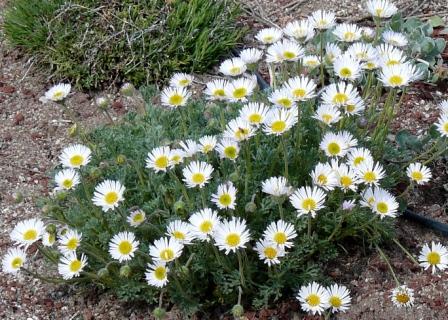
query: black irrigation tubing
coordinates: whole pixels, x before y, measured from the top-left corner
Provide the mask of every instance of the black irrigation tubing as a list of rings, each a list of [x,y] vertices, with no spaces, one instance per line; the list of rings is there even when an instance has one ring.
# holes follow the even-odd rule
[[[421,214],[415,212],[407,208],[401,216],[401,217],[408,220],[416,222],[423,226],[436,231],[448,237],[448,224],[442,223],[433,219],[427,217]],[[256,69],[253,74],[256,76],[259,87],[263,90],[270,89],[270,85],[261,75]],[[232,48],[232,52],[235,56],[239,56],[239,52]]]

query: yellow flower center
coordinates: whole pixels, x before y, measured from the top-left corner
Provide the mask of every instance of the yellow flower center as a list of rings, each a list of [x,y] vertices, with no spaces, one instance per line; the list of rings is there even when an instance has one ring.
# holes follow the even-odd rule
[[[164,155],[157,158],[154,163],[157,168],[165,169],[168,165],[169,164],[169,160],[167,156]]]
[[[353,41],[355,37],[355,33],[351,32],[345,32],[343,36],[345,41]]]
[[[106,204],[111,205],[115,204],[118,200],[119,197],[118,196],[117,192],[113,191],[106,193],[104,197],[104,202],[105,200]]]
[[[349,68],[345,67],[340,70],[340,76],[344,78],[348,78],[352,76],[352,72]]]
[[[409,302],[410,300],[410,299],[409,295],[403,292],[399,293],[397,293],[395,297],[396,301],[397,301],[402,304],[405,304]]]
[[[56,91],[55,93],[54,91],[53,98],[55,100],[60,100],[62,97],[63,99],[64,93],[63,91]]]
[[[334,104],[343,104],[347,102],[348,98],[348,96],[344,93],[336,93],[333,98],[332,101]]]
[[[428,253],[426,257],[427,260],[430,265],[438,265],[440,263],[441,259],[441,257],[439,253],[434,251],[432,251]]]
[[[227,245],[231,247],[235,247],[239,245],[241,241],[241,238],[239,234],[235,233],[229,233],[226,238],[226,241]]]
[[[307,303],[312,307],[315,307],[319,305],[321,300],[319,296],[316,294],[310,294],[306,299]]]
[[[166,277],[166,268],[164,266],[160,266],[154,269],[154,275],[157,280],[164,280]]]
[[[327,149],[330,154],[334,156],[339,154],[341,152],[341,148],[339,144],[335,142],[331,142],[330,144],[329,142]]]
[[[182,79],[179,81],[179,85],[182,86],[186,86],[191,82],[187,79]]]
[[[235,138],[238,140],[242,140],[246,138],[249,134],[249,129],[245,128],[239,128],[235,133]]]
[[[312,211],[316,209],[317,205],[316,201],[314,199],[310,198],[307,198],[302,201],[302,207],[307,211]]]
[[[316,60],[306,60],[305,65],[312,67],[316,66],[318,63],[318,61]]]
[[[249,119],[249,122],[253,124],[257,124],[261,122],[262,118],[262,116],[260,114],[254,113],[255,114],[251,114],[248,119]]]
[[[367,200],[367,202],[371,207],[375,201],[375,199],[372,195],[372,197],[369,197]]]
[[[68,250],[72,251],[76,250],[76,247],[77,249],[79,243],[78,239],[74,238],[72,238],[67,242],[66,246]]]
[[[354,112],[355,108],[355,105],[353,104],[349,104],[345,106],[346,111],[349,113],[350,113]]]
[[[124,240],[119,243],[118,248],[119,253],[123,255],[127,255],[130,254],[133,248],[132,243],[130,241]]]
[[[367,62],[366,64],[366,68],[369,69],[373,69],[377,66],[376,65],[375,63],[370,61],[371,62]]]
[[[292,101],[290,99],[286,98],[281,98],[277,100],[277,103],[281,106],[288,109],[292,106]]]
[[[264,250],[264,255],[269,259],[274,259],[277,255],[277,250],[275,248],[271,247],[266,247]]]
[[[328,179],[326,175],[322,174],[320,174],[317,178],[317,182],[322,185],[326,185],[328,183]]]
[[[134,223],[141,223],[144,219],[144,218],[143,214],[139,213],[138,213],[134,215],[133,220]]]
[[[341,307],[342,303],[342,301],[340,297],[336,296],[331,296],[329,300],[330,305],[333,307],[337,308]]]
[[[205,182],[205,178],[204,174],[200,173],[195,173],[192,175],[192,179],[193,183],[197,184],[201,184]]]
[[[361,164],[365,159],[364,157],[360,156],[358,157],[356,157],[353,161],[354,165],[357,166]]]
[[[352,183],[352,179],[348,176],[343,176],[340,178],[340,182],[343,187],[346,188],[350,187]]]
[[[296,54],[293,52],[289,51],[285,51],[283,54],[284,58],[287,59],[292,59],[296,58]]]
[[[227,207],[228,206],[232,203],[232,197],[228,194],[222,194],[219,198],[219,203],[223,206]]]
[[[245,97],[247,94],[247,89],[245,88],[238,88],[233,91],[233,97],[237,99],[241,99]]]
[[[286,126],[286,122],[282,120],[276,120],[278,121],[274,121],[271,125],[271,128],[274,133],[281,133],[285,130]]]
[[[328,23],[329,22],[325,19],[320,19],[322,20],[319,20],[317,24],[321,27],[325,27]]]
[[[23,239],[26,241],[32,241],[37,239],[37,230],[34,229],[30,229],[23,233]]]
[[[327,125],[328,124],[332,121],[333,117],[332,115],[328,114],[323,114],[322,117],[323,123],[324,121]]]
[[[388,208],[389,210],[387,203],[383,202],[378,202],[376,206],[379,213],[383,214],[387,214],[388,212]]]
[[[81,269],[82,265],[81,261],[77,259],[76,259],[71,262],[70,261],[69,268],[70,272],[75,273],[79,271]]]
[[[367,54],[364,52],[359,52],[355,54],[356,56],[359,60],[363,60],[367,58]]]
[[[241,68],[236,66],[232,67],[229,71],[230,74],[232,75],[236,75],[240,74],[241,70]]]
[[[207,145],[203,145],[203,152],[206,153],[210,152],[213,148],[213,146],[209,144],[205,144]]]
[[[287,237],[285,233],[283,232],[278,232],[274,235],[273,239],[276,243],[282,245],[286,243],[287,239]]]
[[[180,155],[174,155],[171,157],[171,161],[175,164],[178,164],[181,160],[182,159]]]
[[[183,232],[176,230],[177,231],[173,231],[173,234],[172,232],[174,238],[178,240],[185,240],[185,234]]]
[[[213,91],[213,95],[216,97],[223,97],[225,96],[225,92],[224,89],[216,89]]]
[[[227,158],[231,159],[235,159],[237,156],[237,151],[236,147],[232,146],[227,146],[224,150],[224,154]]]
[[[306,94],[306,90],[305,90],[301,88],[297,88],[292,91],[293,96],[297,98],[303,98]]]
[[[446,133],[448,133],[448,122],[444,124],[443,127],[443,131]]]
[[[65,189],[69,189],[72,188],[73,184],[73,180],[71,179],[65,179],[64,181],[63,179],[62,185]]]
[[[367,171],[369,172],[364,173],[364,180],[367,182],[374,182],[377,178],[376,173],[372,171]]]
[[[418,171],[415,171],[411,173],[411,178],[416,181],[420,181],[423,180],[423,176],[422,172]]]
[[[376,8],[375,11],[375,13],[377,17],[381,17],[383,12],[383,9],[381,8]]]
[[[395,60],[391,59],[387,61],[386,64],[387,66],[391,66],[400,64],[401,63],[397,60]]]
[[[165,261],[169,261],[173,260],[175,255],[173,250],[169,248],[166,248],[160,252],[160,258]]]
[[[81,155],[75,155],[70,158],[70,164],[75,167],[79,167],[84,161],[84,157]]]
[[[274,37],[271,35],[267,35],[263,37],[263,41],[268,43],[273,41]]]
[[[173,106],[178,106],[182,104],[184,99],[182,95],[176,93],[169,97],[169,104]]]
[[[20,268],[23,264],[23,259],[19,257],[15,257],[12,261],[11,264],[12,268],[16,269]]]
[[[207,220],[205,221],[203,221],[199,226],[200,231],[203,233],[208,233],[212,231],[213,225],[211,221]]]

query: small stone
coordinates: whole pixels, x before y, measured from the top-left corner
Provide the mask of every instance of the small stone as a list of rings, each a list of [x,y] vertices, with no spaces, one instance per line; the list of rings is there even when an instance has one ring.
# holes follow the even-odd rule
[[[14,93],[16,89],[12,86],[7,85],[5,86],[1,86],[0,88],[0,92],[8,94]]]
[[[15,116],[13,121],[14,125],[18,125],[22,123],[23,122],[25,118],[22,113],[18,112]]]

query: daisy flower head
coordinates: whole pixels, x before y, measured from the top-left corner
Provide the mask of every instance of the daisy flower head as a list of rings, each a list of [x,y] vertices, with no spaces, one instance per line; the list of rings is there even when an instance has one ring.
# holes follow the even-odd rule
[[[56,237],[54,233],[46,232],[45,232],[42,237],[42,244],[47,247],[52,247],[56,240]]]
[[[82,233],[78,233],[78,231],[70,229],[62,235],[61,236],[58,240],[59,244],[58,248],[62,253],[62,254],[66,255],[73,252],[76,252],[77,248],[80,246],[82,238]]]
[[[367,70],[373,70],[377,69],[381,67],[381,62],[379,58],[377,58],[369,60],[362,64],[362,69]]]
[[[293,225],[282,220],[277,220],[279,221],[274,221],[270,223],[266,229],[263,234],[264,239],[272,243],[276,246],[280,248],[290,248],[294,246],[292,240],[298,236],[295,230]]]
[[[282,38],[283,34],[282,30],[277,28],[266,28],[261,30],[256,34],[255,38],[260,42],[263,44],[270,44],[274,43],[278,41]]]
[[[440,102],[438,106],[440,110],[441,114],[448,114],[448,99],[446,100],[444,100]]]
[[[441,115],[435,125],[440,134],[445,137],[448,137],[448,113]]]
[[[317,29],[323,30],[332,28],[336,23],[335,18],[336,18],[334,13],[329,11],[322,10],[318,10],[313,12],[309,18],[308,18],[313,27]]]
[[[327,191],[333,190],[338,184],[338,178],[336,173],[333,169],[330,164],[326,163],[318,163],[313,170],[310,175],[312,179],[313,184]]]
[[[367,43],[359,42],[355,42],[357,43],[354,43],[347,49],[346,54],[351,57],[358,60],[359,61],[364,62],[374,60],[378,57],[378,54],[376,50],[371,44]]]
[[[369,161],[364,161],[356,167],[355,171],[360,181],[367,185],[373,185],[378,186],[380,180],[384,178],[385,174],[384,170],[381,164],[376,163],[372,160],[367,160]]]
[[[172,167],[173,167],[183,162],[183,161],[186,156],[184,150],[177,148],[175,149],[170,149],[169,158],[169,166]]]
[[[265,239],[260,239],[262,240],[257,241],[255,249],[257,251],[260,260],[264,261],[264,263],[268,264],[269,267],[274,264],[279,264],[280,262],[279,258],[284,256],[285,252],[283,248],[277,246],[273,243],[272,242]]]
[[[379,58],[379,62],[382,68],[383,67],[389,67],[393,66],[402,65],[406,63],[407,58],[404,53],[403,51],[391,46],[382,46],[389,51],[383,52],[381,52],[379,48],[377,52],[380,52]]]
[[[339,82],[337,83],[333,83],[326,87],[325,88],[322,94],[322,98],[323,104],[333,105],[337,106],[341,106],[354,99],[360,95],[355,88],[352,83]]]
[[[344,200],[341,206],[342,210],[349,211],[353,210],[356,206],[356,200],[352,199],[353,200]]]
[[[20,248],[10,248],[5,255],[2,260],[2,271],[6,273],[15,274],[16,274],[25,263],[27,259],[25,250],[24,250]]]
[[[238,142],[233,139],[229,138],[224,138],[220,140],[220,141],[217,145],[216,150],[221,158],[230,159],[228,160],[235,161],[239,154],[240,150],[240,148]]]
[[[136,210],[132,210],[130,214],[127,218],[127,221],[131,227],[137,227],[141,225],[146,219],[146,215],[144,211],[140,209],[134,209]]]
[[[328,132],[325,134],[320,144],[320,149],[325,152],[326,156],[331,157],[343,157],[349,152],[351,147],[355,146],[357,144],[357,140],[353,138],[351,134],[345,131],[343,131],[338,133]]]
[[[432,175],[430,169],[426,166],[420,163],[411,163],[408,167],[406,171],[406,173],[410,180],[418,184],[424,184],[428,182],[432,177]]]
[[[335,171],[336,171],[337,182],[338,182],[337,186],[343,190],[345,192],[350,191],[348,190],[355,191],[356,191],[357,187],[360,182],[360,181],[355,171],[352,167],[350,167],[345,164],[340,164]]]
[[[166,235],[185,245],[191,243],[194,239],[194,235],[191,229],[189,224],[180,220],[176,220],[172,221],[168,224],[167,229]]]
[[[285,39],[275,43],[268,47],[266,55],[266,59],[267,63],[280,63],[288,61],[297,61],[304,56],[304,49],[297,42]]]
[[[185,73],[174,73],[169,82],[171,87],[176,87],[180,88],[187,87],[192,84],[193,80],[193,76]]]
[[[339,41],[346,42],[351,42],[358,41],[362,36],[361,29],[355,24],[342,23],[342,24],[337,25],[333,31],[333,34],[337,37]]]
[[[420,263],[420,266],[426,270],[431,267],[432,271],[434,275],[437,269],[442,271],[448,267],[448,249],[440,243],[431,242],[431,247],[427,244],[424,245],[421,251],[418,259]]]
[[[229,81],[222,79],[217,79],[206,83],[206,88],[204,91],[205,95],[206,95],[208,100],[226,100],[227,98],[225,93],[225,89],[228,85]]]
[[[124,261],[128,261],[132,259],[134,255],[134,253],[138,248],[139,244],[140,244],[138,240],[136,240],[134,233],[130,232],[120,232],[113,236],[109,243],[109,253],[113,259],[118,260],[120,262]]]
[[[51,87],[45,94],[43,98],[44,101],[51,101],[58,102],[64,100],[69,94],[71,89],[71,85],[69,84],[58,84],[56,85]]]
[[[168,282],[168,278],[167,276],[169,272],[169,269],[164,262],[159,261],[151,264],[148,263],[147,268],[145,274],[145,278],[148,284],[155,287],[160,288],[164,287]]]
[[[333,63],[336,58],[341,56],[342,55],[342,51],[338,45],[337,43],[327,43],[325,49],[325,54],[326,52],[325,58],[331,63]]]
[[[306,101],[314,97],[315,97],[315,90],[317,86],[313,79],[302,75],[298,76],[289,79],[286,83],[284,87],[289,91],[295,101]]]
[[[222,62],[219,68],[219,72],[227,76],[238,76],[244,73],[247,69],[246,63],[240,58],[232,58],[226,60]]]
[[[393,46],[398,47],[403,47],[407,45],[408,41],[406,37],[403,33],[397,32],[395,32],[391,30],[388,30],[383,32],[382,37],[385,42]]]
[[[354,168],[356,168],[362,164],[363,163],[372,161],[373,163],[373,158],[371,153],[368,149],[362,147],[358,148],[352,148],[348,154],[347,161],[348,165]]]
[[[37,241],[40,240],[45,231],[45,225],[40,219],[32,218],[27,220],[21,221],[15,226],[10,235],[11,240],[20,247],[28,248],[32,244]]]
[[[74,251],[72,253],[62,256],[58,264],[58,273],[64,278],[62,279],[68,280],[79,276],[87,264],[87,258],[83,253],[79,259]]]
[[[244,63],[248,65],[252,65],[258,63],[261,59],[263,55],[263,51],[260,50],[255,48],[249,48],[241,51],[239,55],[240,59],[244,61]]]
[[[361,200],[360,202],[361,206],[366,207],[373,209],[373,207],[375,203],[375,187],[368,187],[362,192],[361,196]]]
[[[263,192],[276,197],[281,197],[290,195],[292,191],[292,189],[288,184],[288,180],[284,177],[281,176],[277,177],[272,177],[267,179],[262,182],[262,190]]]
[[[251,95],[256,87],[257,83],[256,77],[247,78],[243,76],[242,78],[238,78],[228,83],[227,84],[224,89],[226,97],[229,101],[234,102],[246,102],[248,97]]]
[[[408,64],[398,64],[400,65],[384,66],[378,79],[387,87],[396,88],[407,86],[414,81],[415,74],[413,68]]]
[[[313,314],[317,314],[321,315],[329,306],[329,296],[327,290],[319,284],[315,282],[313,282],[305,286],[305,285],[301,287],[298,294],[296,298],[300,301],[302,309],[306,312],[309,312]]]
[[[212,195],[212,199],[211,201],[216,204],[219,209],[235,209],[235,205],[237,189],[234,186],[232,182],[226,182],[224,183],[219,185],[216,193]]]
[[[331,308],[332,313],[341,312],[345,312],[349,307],[351,303],[350,291],[343,285],[334,284],[327,289],[329,307]]]
[[[214,170],[212,166],[205,162],[197,161],[192,162],[185,168],[182,171],[184,177],[183,180],[189,188],[199,187],[200,188],[204,187],[209,181]]]
[[[247,140],[255,134],[255,132],[254,128],[249,122],[242,118],[237,118],[232,120],[227,124],[226,129],[223,134],[224,137],[230,138],[235,140],[239,142],[246,140]]]
[[[200,151],[200,145],[195,141],[191,139],[186,139],[188,140],[182,141],[179,144],[179,145],[182,149],[184,152],[185,157],[191,157],[195,155],[196,153]]]
[[[347,103],[343,105],[343,109],[345,114],[349,116],[352,116],[360,114],[361,112],[365,110],[365,104],[363,99],[359,96],[358,96],[351,100],[347,101]]]
[[[167,146],[163,146],[161,147],[157,147],[148,152],[146,160],[146,168],[153,169],[156,173],[161,171],[164,172],[168,169],[171,163],[170,162],[171,151],[169,147]]]
[[[74,169],[70,168],[66,168],[58,172],[55,176],[56,187],[55,189],[56,191],[63,190],[68,190],[73,189],[79,184],[80,180],[79,174]]]
[[[212,151],[213,151],[216,146],[217,142],[217,140],[216,136],[207,135],[200,138],[199,141],[200,152],[206,154]]]
[[[398,10],[396,6],[388,0],[368,0],[366,6],[367,6],[367,10],[373,17],[384,18],[388,18],[395,14]]]
[[[239,117],[245,120],[254,126],[259,126],[264,122],[269,109],[265,104],[261,103],[253,102],[249,102],[249,103],[243,106],[239,113]]]
[[[70,168],[78,169],[83,166],[87,165],[90,161],[91,157],[91,150],[87,147],[83,145],[79,144],[74,144],[64,148],[59,158],[60,161],[63,167]]]
[[[282,108],[289,109],[296,106],[294,97],[293,96],[290,91],[286,88],[280,88],[275,90],[271,93],[268,100],[278,107]]]
[[[312,187],[306,186],[300,188],[293,193],[290,197],[290,201],[293,206],[297,211],[298,218],[303,215],[310,214],[313,219],[316,215],[317,211],[321,210],[324,206],[325,198],[326,197],[325,192],[321,189],[317,187]]]
[[[231,251],[234,252],[241,248],[246,248],[246,243],[250,241],[250,234],[247,228],[245,220],[237,217],[233,217],[229,220],[225,220],[218,224],[215,231],[213,236],[215,241],[215,245],[221,250],[225,251],[225,254],[228,255]]]
[[[303,20],[297,20],[287,23],[287,24],[283,30],[286,35],[293,38],[298,41],[305,42],[311,40],[314,36],[315,34],[314,27],[310,21],[311,20],[305,19],[301,19]]]
[[[305,55],[302,59],[302,63],[304,67],[306,67],[311,70],[317,67],[321,64],[320,58],[318,56],[314,55]]]
[[[184,87],[168,87],[164,89],[163,90],[161,94],[161,101],[162,105],[175,109],[182,106],[185,106],[187,102],[191,95],[191,93]]]
[[[329,126],[338,122],[341,118],[341,114],[338,108],[334,106],[322,104],[321,106],[320,104],[312,117],[320,121]]]
[[[385,217],[396,217],[399,205],[394,196],[387,191],[381,188],[375,188],[373,192],[374,202],[372,206],[372,210],[379,215],[382,220]]]
[[[205,208],[201,210],[194,213],[190,216],[189,221],[191,225],[191,229],[195,237],[196,238],[203,241],[208,241],[216,228],[216,227],[220,222],[217,212],[209,208]]]
[[[167,263],[174,260],[179,257],[182,253],[183,248],[183,244],[173,238],[164,237],[154,241],[154,244],[149,246],[149,254],[154,261]]]
[[[401,286],[394,288],[390,297],[394,305],[399,308],[404,307],[409,307],[413,306],[414,300],[414,290],[409,288],[405,285],[401,285]]]
[[[354,59],[348,55],[344,55],[335,59],[333,65],[335,74],[342,80],[354,81],[361,77],[362,73],[361,65],[359,64],[358,60]]]
[[[119,206],[119,203],[124,200],[123,193],[124,195],[125,188],[119,181],[109,180],[105,180],[95,187],[94,196],[92,200],[95,205],[102,207],[103,212],[106,212],[112,209],[112,210]]]
[[[298,114],[297,109],[293,108],[287,110],[283,108],[281,109],[274,109],[269,112],[266,118],[266,120],[263,126],[263,131],[268,135],[274,135],[279,136],[283,134],[287,131],[291,129],[298,121]]]
[[[374,28],[368,27],[361,27],[361,31],[362,35],[363,36],[365,40],[370,41],[374,39],[376,33]]]

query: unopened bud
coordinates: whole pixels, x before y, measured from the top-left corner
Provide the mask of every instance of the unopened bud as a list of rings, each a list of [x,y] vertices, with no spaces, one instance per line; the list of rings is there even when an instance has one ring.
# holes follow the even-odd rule
[[[24,197],[22,192],[18,191],[16,191],[13,195],[14,202],[17,203],[21,203],[23,201]]]
[[[96,100],[96,104],[100,109],[105,110],[109,107],[110,104],[110,100],[106,97],[98,97]]]
[[[183,200],[179,200],[174,203],[174,209],[176,213],[180,212],[185,210],[185,202],[181,201]]]
[[[125,265],[121,267],[119,273],[120,277],[124,278],[128,278],[131,274],[132,270],[130,266],[129,265]]]
[[[74,124],[68,129],[68,133],[70,137],[76,137],[78,134],[78,130],[79,132],[78,127],[76,123]]]
[[[239,179],[239,174],[236,172],[232,172],[229,176],[229,180],[234,183],[236,183]]]
[[[162,308],[158,307],[156,308],[155,308],[153,312],[153,316],[156,318],[154,319],[161,320],[166,318],[166,310]]]
[[[235,318],[239,318],[243,316],[244,312],[244,309],[242,305],[238,304],[237,304],[232,307],[232,314]]]
[[[250,213],[254,213],[256,211],[257,207],[255,203],[251,201],[252,202],[248,202],[245,206],[245,212]]]
[[[58,191],[56,194],[56,199],[59,201],[64,201],[67,197],[67,192],[65,191]]]
[[[97,275],[100,279],[103,279],[109,276],[109,272],[107,268],[102,268],[98,270]]]
[[[51,234],[55,234],[56,232],[56,226],[53,224],[48,224],[46,227],[46,231]]]
[[[120,91],[122,95],[131,97],[132,96],[133,96],[135,91],[135,87],[130,83],[126,83],[121,87]]]
[[[116,159],[116,163],[119,165],[122,165],[126,163],[127,159],[125,155],[121,154],[119,155],[118,155]]]

